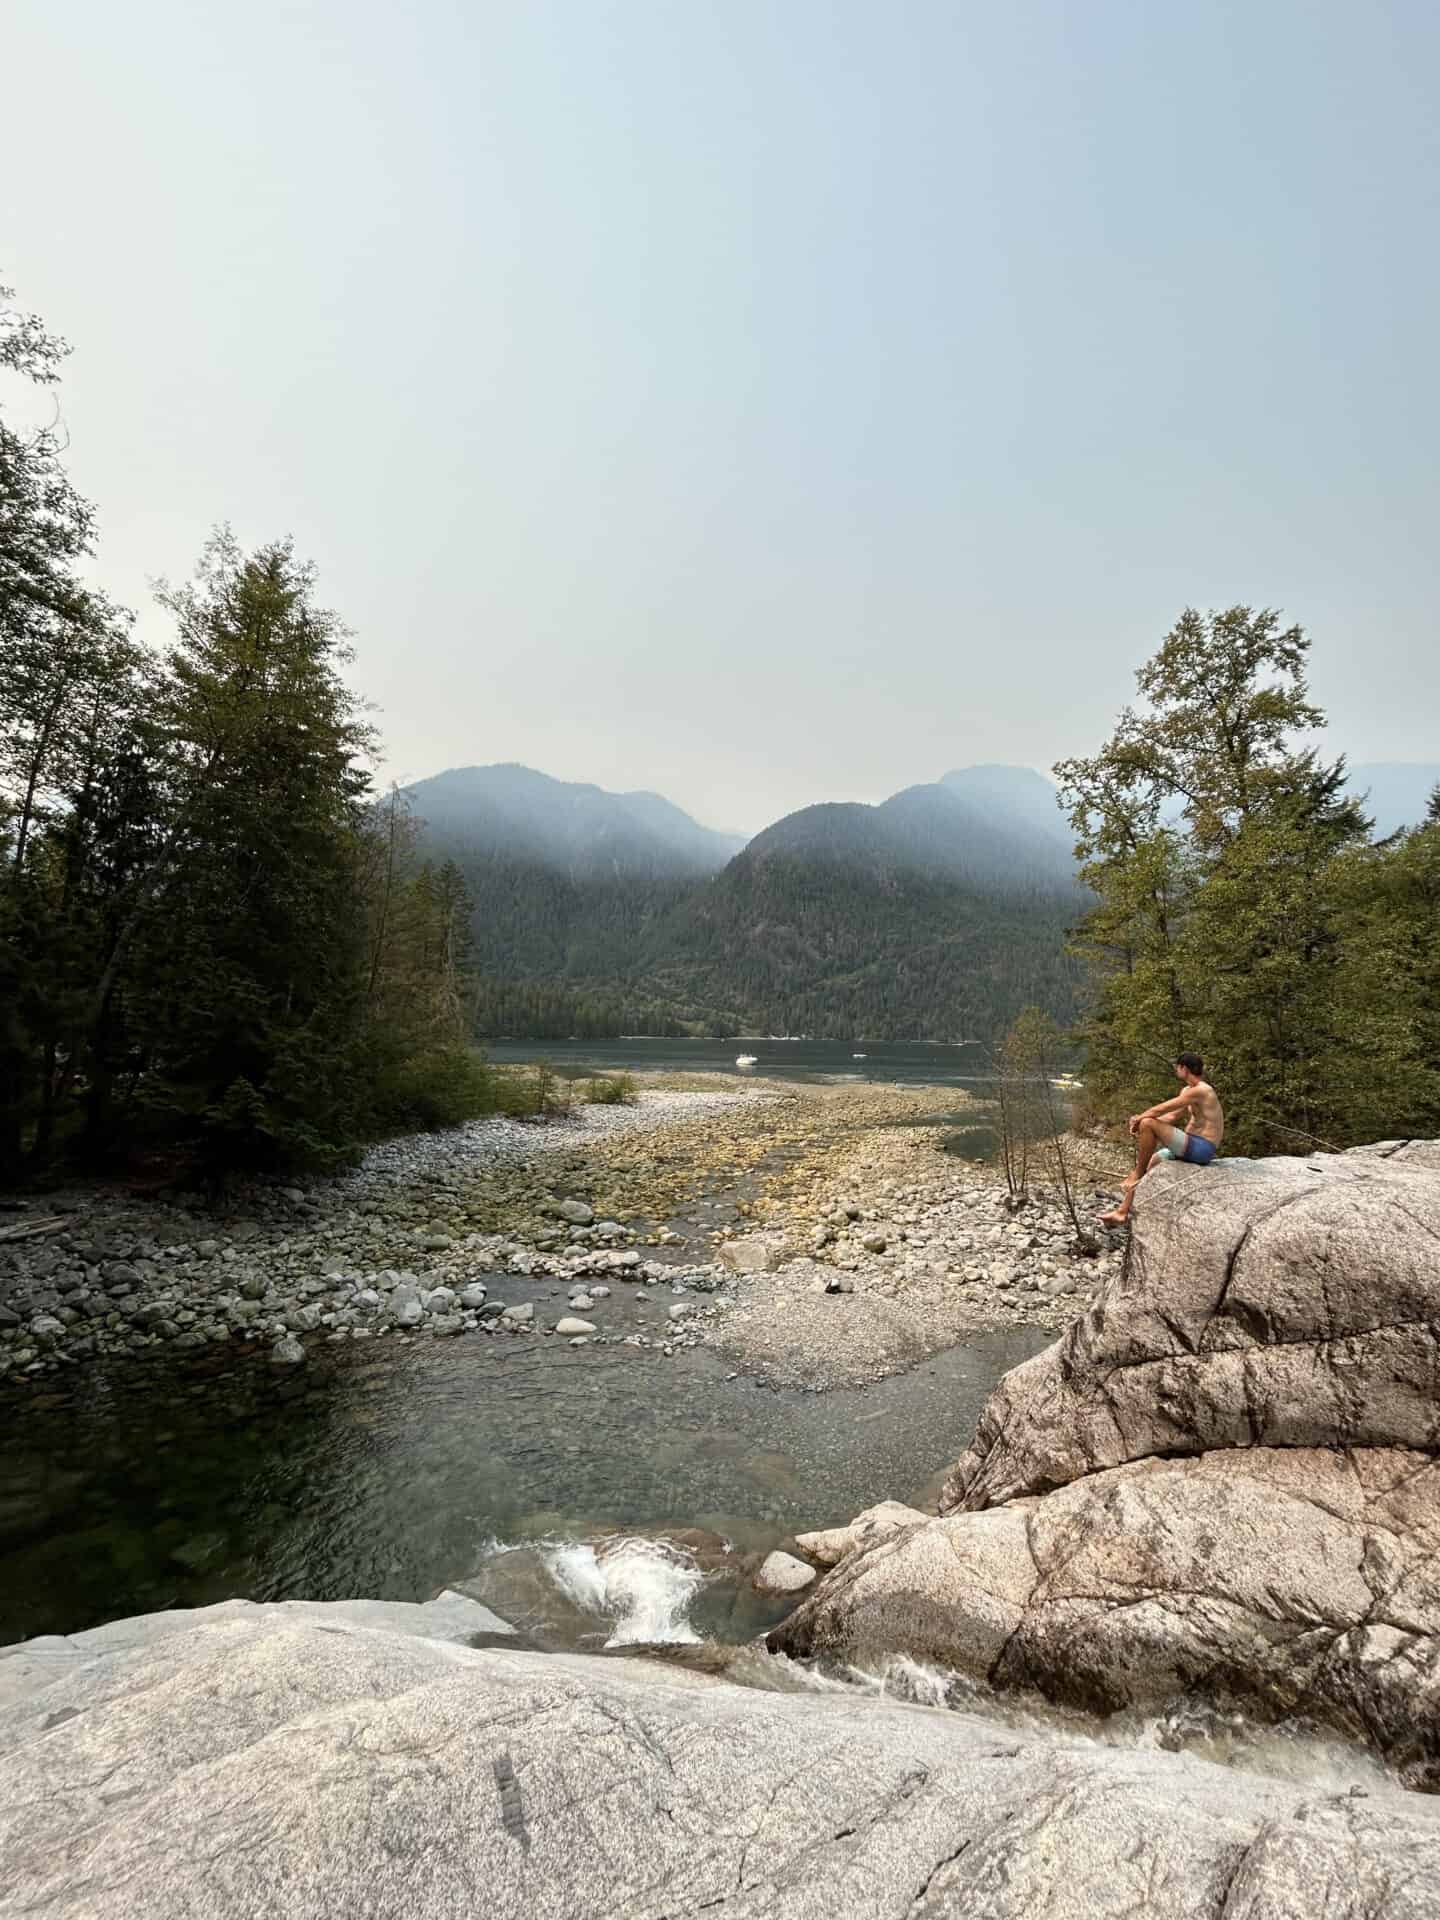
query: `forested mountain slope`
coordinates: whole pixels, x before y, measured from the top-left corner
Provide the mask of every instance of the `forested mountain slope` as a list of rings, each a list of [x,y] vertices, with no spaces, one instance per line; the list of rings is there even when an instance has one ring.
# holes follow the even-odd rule
[[[1025,1004],[1042,1004],[1063,1021],[1073,1017],[1076,970],[1063,952],[1067,927],[1080,910],[1065,828],[1050,783],[1027,768],[974,768],[904,790],[878,806],[826,802],[784,817],[709,876],[689,868],[720,840],[656,797],[613,796],[512,768],[460,770],[411,790],[417,810],[429,806],[427,837],[461,866],[475,899],[475,957],[483,977],[480,1023],[485,1031],[540,1035],[676,1029],[792,1032],[835,1037],[992,1039]]]

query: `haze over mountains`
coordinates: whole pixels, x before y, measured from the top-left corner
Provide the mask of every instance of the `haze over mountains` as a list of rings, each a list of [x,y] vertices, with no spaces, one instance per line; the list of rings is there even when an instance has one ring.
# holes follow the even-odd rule
[[[1029,768],[993,764],[964,768],[904,789],[877,805],[825,801],[788,814],[748,840],[705,827],[662,796],[647,792],[613,793],[511,764],[451,769],[407,790],[431,853],[459,864],[474,896],[475,957],[486,982],[480,1015],[485,1032],[526,1037],[677,1031],[805,1033],[821,1037],[993,1039],[1025,1004],[1045,1005],[1062,1023],[1075,1013],[1079,977],[1064,940],[1080,903],[1069,831],[1049,779]],[[1440,767],[1377,763],[1353,768],[1351,790],[1368,794],[1379,837],[1421,818]]]
[[[458,862],[474,895],[476,956],[488,984],[484,1023],[495,1033],[666,1030],[801,1032],[839,1037],[964,1038],[990,1034],[1032,999],[1067,1017],[1072,1008],[1075,971],[1061,949],[1077,899],[1069,837],[1050,782],[1028,768],[966,768],[898,793],[882,804],[824,803],[787,815],[747,843],[705,828],[656,794],[614,794],[513,766],[451,770],[408,790],[432,853]]]
[[[464,845],[477,853],[535,861],[575,878],[622,873],[668,876],[716,872],[743,848],[807,853],[819,859],[870,857],[950,872],[1012,873],[1016,870],[1069,874],[1070,838],[1050,781],[1028,767],[982,766],[946,773],[939,782],[911,787],[878,805],[824,802],[786,816],[752,839],[705,828],[668,800],[651,792],[612,793],[591,784],[566,782],[514,763],[449,770],[410,786],[405,795],[438,844]]]
[[[610,871],[695,874],[716,871],[744,844],[743,836],[722,834],[702,826],[662,796],[650,792],[610,793],[594,785],[562,781],[515,763],[451,769],[409,787],[407,794],[417,814],[437,837],[462,842],[479,852],[533,860],[575,876]]]

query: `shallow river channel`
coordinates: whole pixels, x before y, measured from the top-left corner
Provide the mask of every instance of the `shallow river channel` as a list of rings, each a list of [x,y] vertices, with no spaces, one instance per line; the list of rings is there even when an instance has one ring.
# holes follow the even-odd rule
[[[797,1530],[840,1523],[881,1497],[923,1498],[966,1443],[980,1406],[999,1375],[1045,1343],[1045,1333],[1024,1328],[982,1339],[866,1389],[816,1394],[776,1391],[736,1377],[704,1349],[663,1354],[616,1345],[575,1350],[554,1337],[468,1338],[314,1348],[305,1368],[280,1372],[252,1353],[185,1365],[95,1364],[12,1397],[0,1479],[0,1641],[81,1629],[126,1614],[233,1597],[327,1599],[360,1595],[416,1600],[483,1575],[498,1543],[582,1541],[601,1529],[711,1528],[743,1550],[769,1546]],[[720,1583],[692,1609],[695,1626],[709,1637],[743,1640],[774,1617],[744,1584]]]

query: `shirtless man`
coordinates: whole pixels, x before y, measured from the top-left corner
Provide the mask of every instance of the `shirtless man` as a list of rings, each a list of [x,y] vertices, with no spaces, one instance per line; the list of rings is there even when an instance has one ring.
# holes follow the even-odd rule
[[[1176,1077],[1184,1083],[1184,1091],[1174,1098],[1130,1117],[1127,1130],[1139,1139],[1135,1170],[1126,1181],[1121,1206],[1102,1216],[1102,1225],[1119,1226],[1128,1222],[1135,1189],[1156,1157],[1185,1160],[1202,1167],[1214,1159],[1224,1135],[1224,1113],[1218,1095],[1203,1077],[1203,1063],[1198,1055],[1187,1053],[1179,1055],[1173,1063]]]

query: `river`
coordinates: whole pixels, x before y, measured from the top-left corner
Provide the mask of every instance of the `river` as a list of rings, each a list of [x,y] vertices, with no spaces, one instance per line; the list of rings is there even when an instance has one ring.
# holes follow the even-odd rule
[[[736,1377],[704,1349],[680,1352],[479,1339],[316,1349],[303,1373],[278,1372],[252,1352],[184,1364],[97,1363],[13,1397],[0,1480],[0,1641],[79,1629],[131,1613],[242,1596],[258,1599],[369,1596],[414,1600],[480,1576],[497,1543],[582,1541],[601,1528],[709,1527],[744,1549],[766,1548],[798,1529],[841,1523],[881,1497],[923,1498],[966,1442],[980,1405],[999,1374],[1045,1344],[1043,1332],[1020,1329],[984,1338],[867,1389],[817,1395],[775,1391]],[[719,1582],[698,1624],[718,1638],[743,1638],[775,1616]]]

